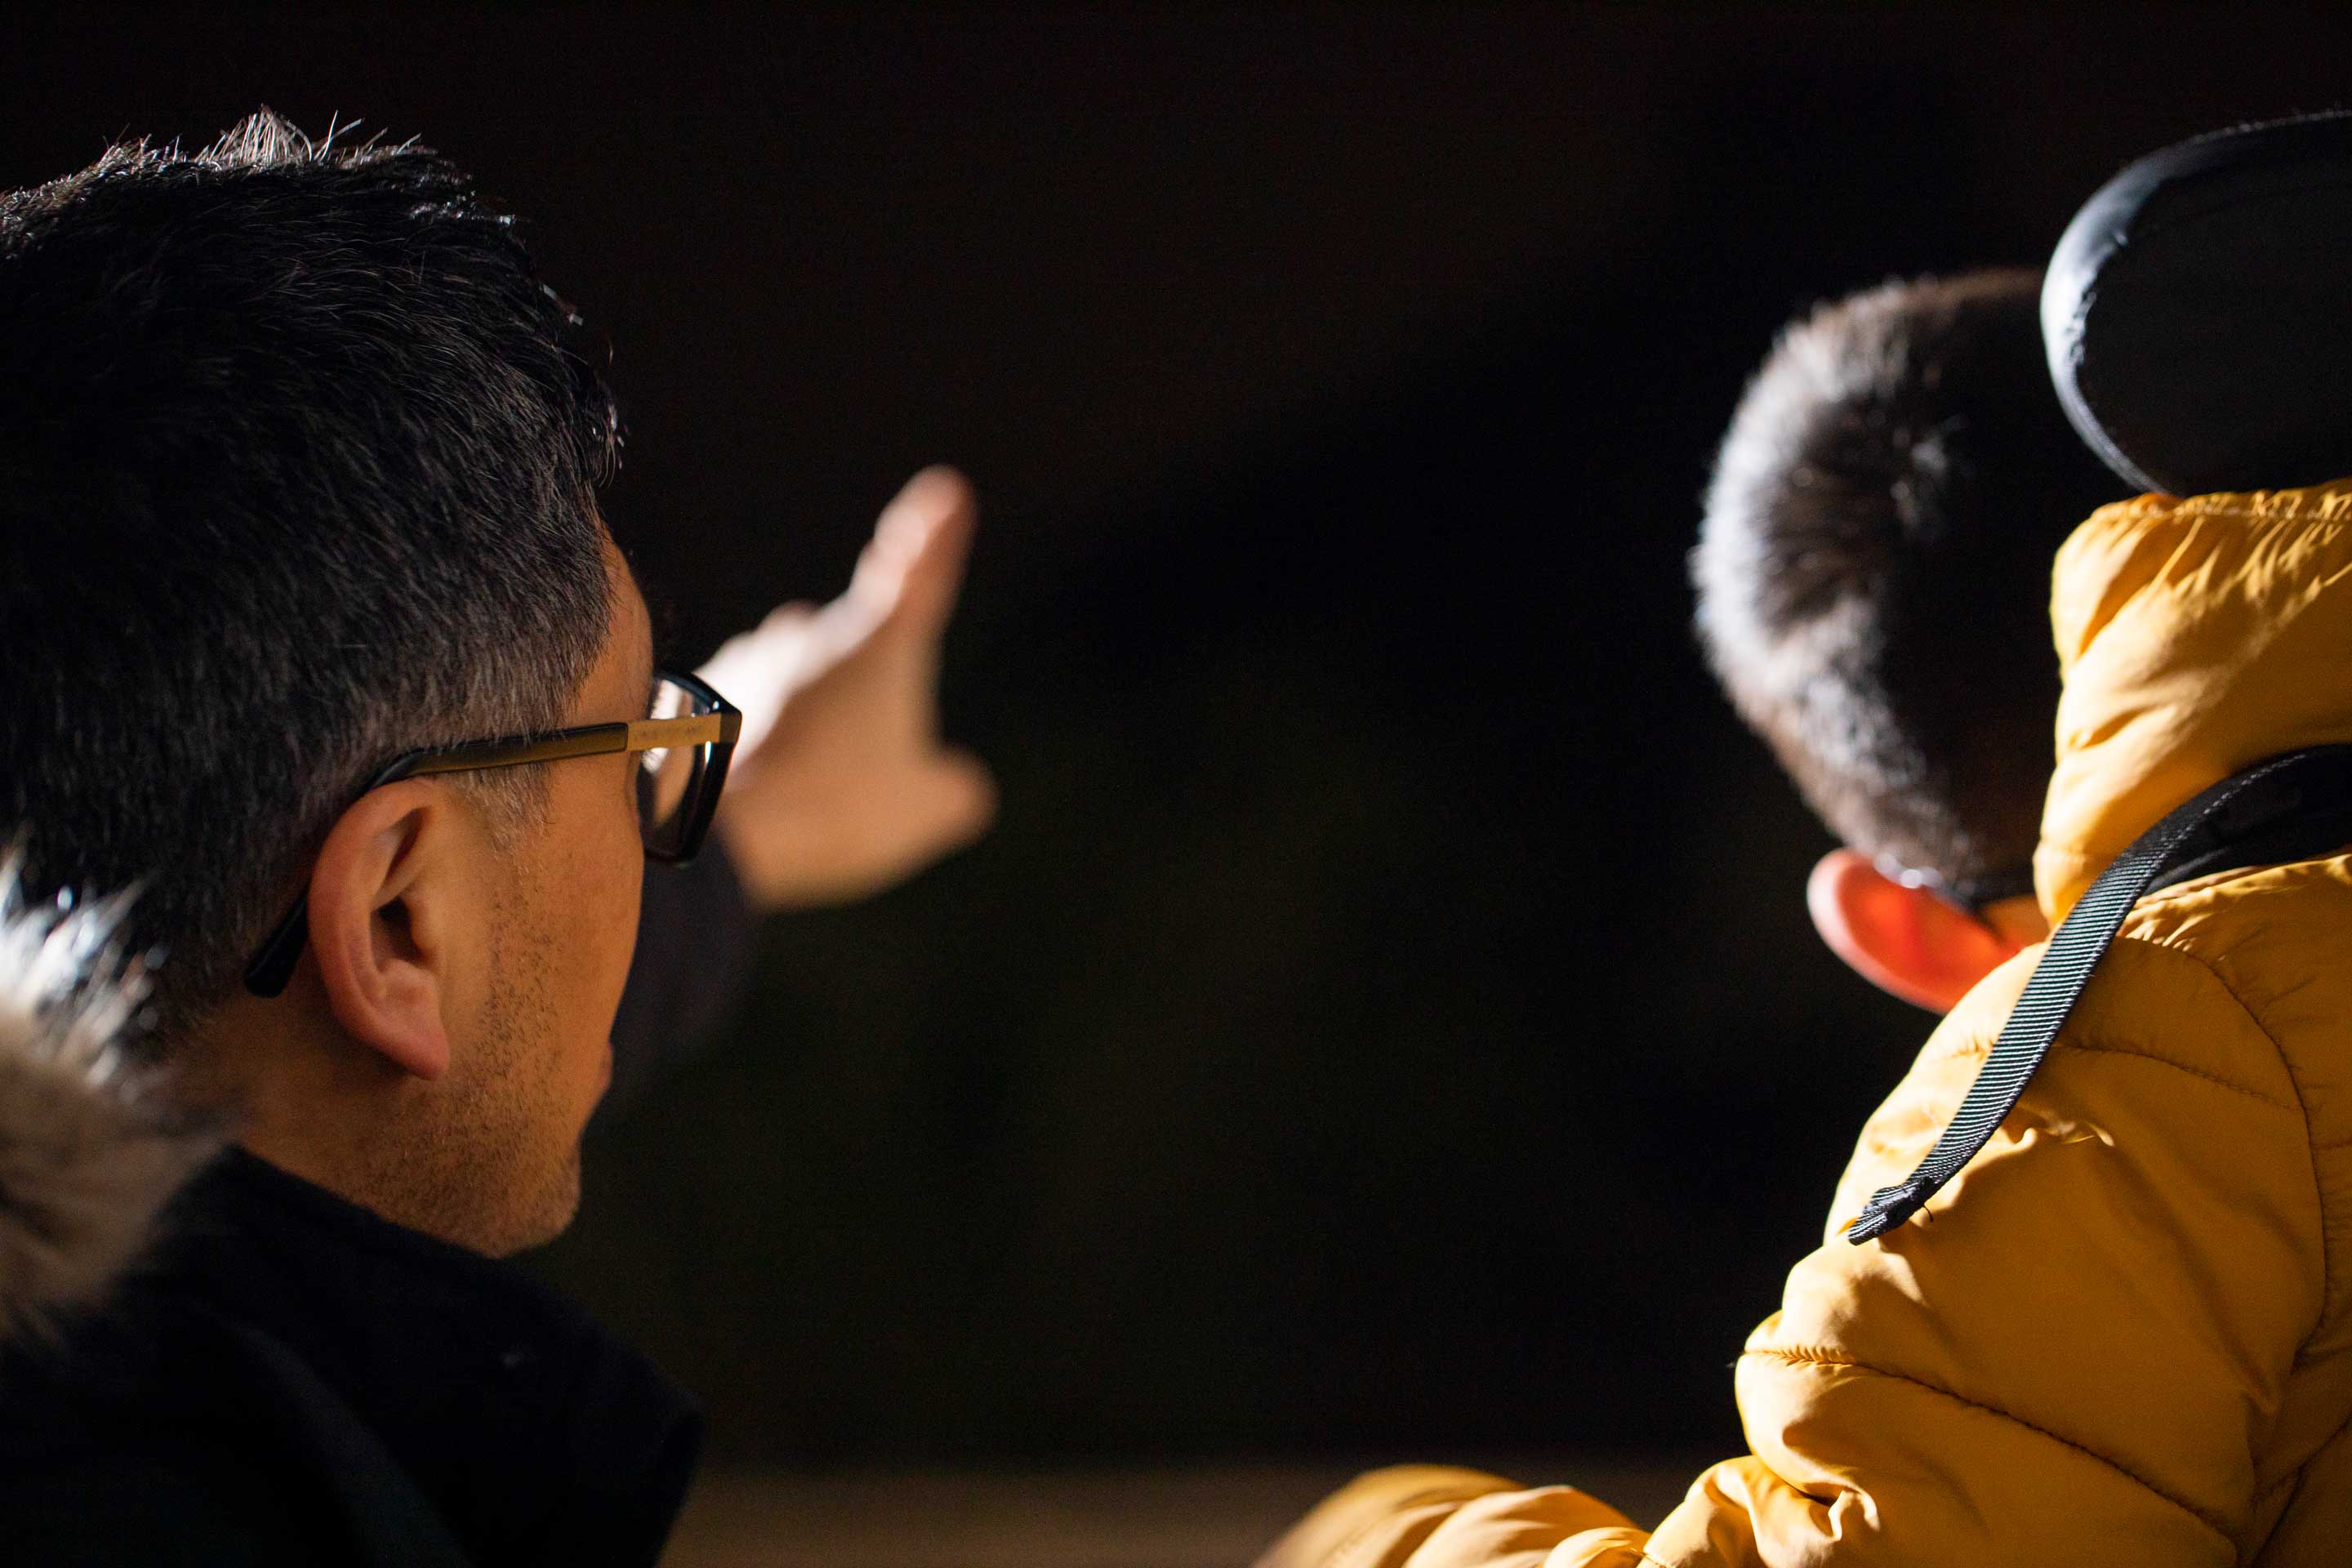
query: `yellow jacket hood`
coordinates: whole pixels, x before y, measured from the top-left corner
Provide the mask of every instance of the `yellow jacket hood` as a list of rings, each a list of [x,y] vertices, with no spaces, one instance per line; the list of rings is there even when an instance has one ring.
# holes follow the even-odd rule
[[[2099,510],[2061,549],[2053,574],[2052,622],[2065,684],[2057,716],[2056,757],[2034,868],[2042,908],[2055,924],[2111,860],[2173,806],[2263,757],[2311,744],[2352,742],[2352,479],[2312,489],[2193,498],[2145,497]]]

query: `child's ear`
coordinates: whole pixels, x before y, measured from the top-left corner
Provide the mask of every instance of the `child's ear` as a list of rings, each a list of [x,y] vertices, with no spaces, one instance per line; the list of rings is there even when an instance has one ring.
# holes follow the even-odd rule
[[[1815,867],[1808,881],[1807,902],[1814,925],[1826,944],[1856,973],[1891,994],[1938,1013],[1949,1011],[1976,983],[2024,945],[1922,888],[1906,886],[1882,874],[1870,859],[1848,848],[1839,848],[1825,856]]]

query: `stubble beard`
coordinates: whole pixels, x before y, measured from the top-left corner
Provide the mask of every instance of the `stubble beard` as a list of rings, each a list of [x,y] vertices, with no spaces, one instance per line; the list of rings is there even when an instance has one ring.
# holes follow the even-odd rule
[[[379,1190],[399,1192],[398,1211],[415,1227],[488,1256],[501,1257],[548,1242],[570,1225],[581,1199],[580,1128],[570,1124],[553,1039],[552,984],[547,937],[527,915],[502,898],[490,928],[489,985],[473,1028],[453,1059],[449,1079],[416,1103],[411,1123],[383,1146],[393,1157],[378,1173]]]

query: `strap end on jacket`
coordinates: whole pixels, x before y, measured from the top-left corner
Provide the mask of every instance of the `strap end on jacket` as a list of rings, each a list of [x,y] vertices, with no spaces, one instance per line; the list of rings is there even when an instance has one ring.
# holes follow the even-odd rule
[[[1846,1224],[1843,1230],[1848,1242],[1857,1247],[1907,1221],[1930,1198],[1937,1184],[1920,1176],[1875,1192],[1865,1205],[1862,1214]]]

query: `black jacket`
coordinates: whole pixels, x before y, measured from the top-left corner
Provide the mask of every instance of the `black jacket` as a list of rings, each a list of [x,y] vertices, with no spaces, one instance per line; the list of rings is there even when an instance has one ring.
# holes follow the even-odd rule
[[[698,1442],[699,1415],[658,1371],[522,1270],[402,1228],[236,1150],[174,1110],[110,1055],[119,1012],[99,1002],[64,1009],[0,963],[0,1564],[337,1564],[451,1568],[463,1564],[639,1564],[656,1561],[688,1487]],[[656,870],[623,1020],[615,1027],[616,1082],[635,1088],[693,1051],[740,981],[751,921],[722,861],[679,879]],[[0,918],[0,958],[26,952]],[[683,985],[699,1012],[660,994]]]
[[[414,1568],[501,1563],[651,1563],[657,1557],[690,1478],[700,1426],[692,1403],[653,1367],[522,1271],[397,1226],[233,1149],[180,1194],[152,1262],[55,1345],[19,1344],[0,1359],[0,1560],[11,1563],[330,1563]]]

